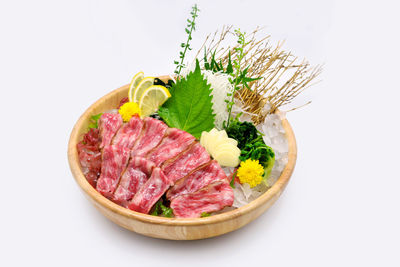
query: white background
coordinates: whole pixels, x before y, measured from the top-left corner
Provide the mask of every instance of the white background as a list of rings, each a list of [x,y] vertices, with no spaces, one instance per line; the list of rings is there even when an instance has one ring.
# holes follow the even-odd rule
[[[180,42],[185,40],[184,26],[193,1],[2,1],[0,5],[0,135],[1,179],[0,266],[161,266],[360,266],[399,266],[400,233],[399,116],[399,80],[400,72],[399,5],[394,1],[233,1],[197,1],[201,11],[192,47],[199,47],[207,33],[212,32],[224,24],[233,24],[248,32],[258,25],[265,26],[273,41],[286,39],[285,48],[314,64],[325,63],[322,82],[305,93],[298,101],[314,100],[310,106],[287,114],[297,137],[299,154],[296,169],[285,192],[269,211],[242,229],[220,237],[200,241],[178,242],[153,239],[138,235],[121,228],[106,219],[89,204],[74,181],[67,164],[67,142],[74,123],[89,105],[108,92],[129,82],[132,75],[142,69],[147,76],[174,72],[173,60],[178,56]]]

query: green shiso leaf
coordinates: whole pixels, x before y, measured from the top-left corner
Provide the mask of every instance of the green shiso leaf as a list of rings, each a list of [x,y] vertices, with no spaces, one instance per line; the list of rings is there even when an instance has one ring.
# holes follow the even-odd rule
[[[170,90],[172,96],[170,97],[158,111],[159,116],[166,122],[169,127],[174,127],[188,132],[197,138],[199,138],[202,132],[211,130],[214,126],[214,120],[215,114],[213,114],[212,105],[211,87],[201,73],[198,60],[196,60],[196,66],[195,70],[187,75],[187,77],[179,79],[175,84],[173,84]]]

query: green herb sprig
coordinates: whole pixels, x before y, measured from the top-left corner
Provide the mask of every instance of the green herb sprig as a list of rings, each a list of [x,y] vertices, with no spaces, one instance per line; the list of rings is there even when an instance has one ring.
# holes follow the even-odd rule
[[[245,55],[244,50],[244,49],[246,45],[245,38],[245,33],[240,32],[240,29],[236,29],[234,32],[238,39],[237,42],[238,46],[234,48],[234,49],[237,54],[237,58],[233,61],[234,74],[234,79],[230,79],[230,81],[233,85],[233,92],[229,93],[228,92],[228,97],[232,97],[230,101],[226,101],[227,103],[228,116],[227,123],[226,127],[229,127],[231,114],[233,105],[234,105],[234,100],[235,92],[240,89],[239,85],[240,81],[239,77],[241,77],[241,67],[242,61]]]
[[[233,31],[237,39],[237,45],[234,49],[236,56],[232,63],[230,50],[228,54],[228,59],[226,68],[225,69],[220,59],[219,64],[215,58],[216,50],[211,53],[210,63],[208,60],[207,50],[205,48],[204,55],[204,70],[210,70],[214,72],[220,72],[225,73],[231,75],[230,81],[233,86],[233,91],[226,96],[231,98],[230,100],[226,100],[228,113],[228,119],[224,123],[224,128],[228,127],[231,121],[232,108],[234,104],[234,100],[235,92],[245,87],[250,89],[249,83],[253,81],[261,79],[263,77],[259,77],[253,78],[247,76],[250,66],[243,67],[243,61],[246,55],[245,48],[250,42],[246,42],[245,37],[246,33],[239,30],[241,29],[237,29]]]
[[[192,33],[195,29],[195,20],[197,16],[198,18],[198,12],[201,11],[197,8],[197,4],[195,4],[192,8],[191,15],[191,19],[187,19],[187,26],[185,29],[185,31],[188,35],[186,43],[181,43],[181,48],[183,48],[183,51],[179,51],[180,55],[179,54],[180,61],[174,61],[174,65],[175,63],[177,65],[175,71],[173,72],[179,76],[182,69],[186,65],[183,63],[187,50],[193,50],[190,46],[190,42],[192,39]]]

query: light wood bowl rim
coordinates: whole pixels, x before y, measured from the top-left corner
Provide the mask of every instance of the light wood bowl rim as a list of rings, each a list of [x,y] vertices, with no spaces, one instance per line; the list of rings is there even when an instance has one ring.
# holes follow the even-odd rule
[[[93,113],[94,108],[104,103],[104,99],[112,98],[116,93],[129,89],[129,84],[116,89],[99,99],[86,110],[80,117],[76,123],[71,133],[68,145],[68,159],[71,171],[76,181],[83,191],[97,203],[105,207],[113,212],[128,218],[146,223],[173,226],[183,226],[210,225],[237,218],[254,210],[271,200],[274,197],[281,194],[289,180],[294,169],[297,157],[297,149],[295,137],[292,129],[287,119],[282,119],[282,123],[285,130],[289,146],[288,161],[281,175],[272,187],[256,199],[246,205],[236,209],[219,214],[214,215],[209,217],[184,219],[182,218],[169,218],[154,216],[133,211],[118,205],[103,196],[90,185],[81,171],[76,145],[81,139],[78,133],[81,128]],[[160,76],[159,79],[164,79],[169,76]]]

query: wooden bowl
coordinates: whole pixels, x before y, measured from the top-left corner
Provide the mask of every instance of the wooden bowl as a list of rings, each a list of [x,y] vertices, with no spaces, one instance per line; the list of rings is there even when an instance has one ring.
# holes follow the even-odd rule
[[[117,107],[121,99],[128,95],[129,84],[115,90],[101,98],[88,108],[79,119],[75,125],[70,136],[68,148],[68,158],[71,171],[76,181],[86,196],[102,214],[112,221],[121,226],[132,231],[151,237],[175,240],[189,240],[202,239],[220,235],[230,232],[242,227],[258,217],[270,207],[280,196],[288,182],[294,169],[297,155],[297,149],[294,134],[287,120],[282,120],[289,146],[288,162],[281,175],[274,185],[266,192],[255,200],[248,204],[237,209],[208,217],[202,218],[183,219],[179,218],[168,218],[153,216],[132,211],[116,204],[104,197],[91,186],[86,179],[81,170],[76,146],[82,139],[84,133],[87,132],[90,116],[112,109]]]

